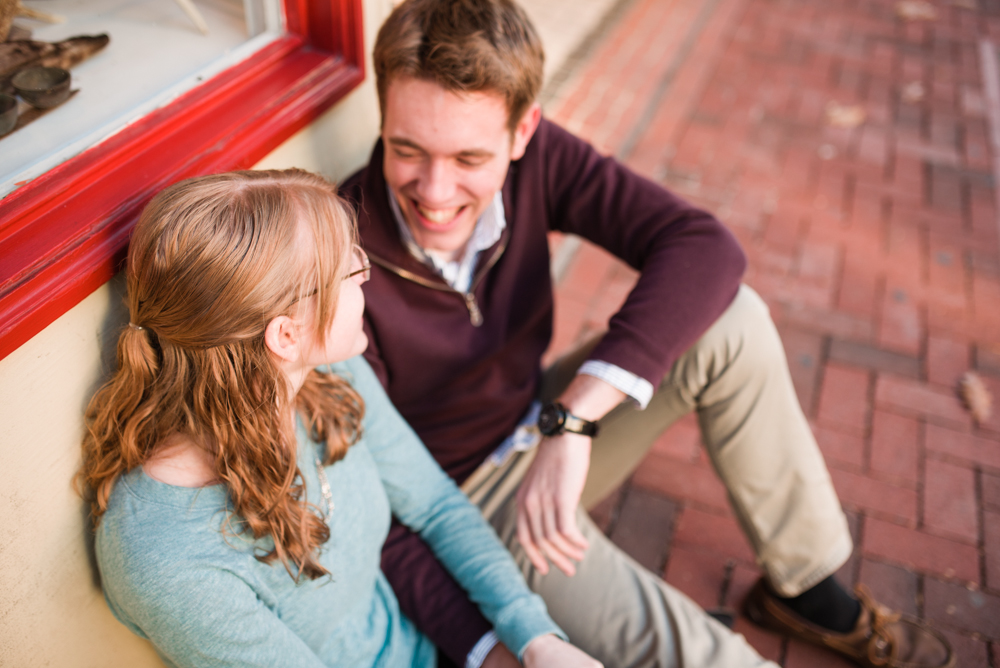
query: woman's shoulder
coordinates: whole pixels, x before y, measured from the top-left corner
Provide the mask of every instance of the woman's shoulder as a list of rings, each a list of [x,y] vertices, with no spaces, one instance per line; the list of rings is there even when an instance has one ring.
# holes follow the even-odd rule
[[[229,511],[226,494],[220,487],[186,488],[166,484],[146,476],[138,466],[116,482],[106,511],[97,527],[95,539],[96,556],[106,600],[117,618],[137,632],[153,627],[174,607],[185,605],[183,600],[205,594],[236,579],[252,584],[257,582],[253,544],[237,527],[224,527],[234,517]]]
[[[154,450],[153,454],[142,466],[146,475],[162,483],[187,488],[202,488],[217,482],[212,455],[188,437],[178,434],[173,434],[162,441]]]
[[[144,473],[140,466],[124,475],[116,482],[106,511],[98,524],[95,538],[98,561],[104,577],[126,578],[131,574],[141,574],[146,579],[154,573],[164,575],[176,569],[185,569],[204,562],[237,564],[253,551],[253,542],[244,537],[236,516],[232,514],[224,487],[217,485],[195,488],[171,485],[154,479]]]

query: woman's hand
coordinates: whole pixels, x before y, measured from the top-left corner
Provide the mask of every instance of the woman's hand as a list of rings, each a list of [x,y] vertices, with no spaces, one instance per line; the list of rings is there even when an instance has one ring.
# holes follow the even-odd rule
[[[547,668],[551,667],[564,668],[602,668],[602,664],[572,645],[563,641],[554,635],[545,635],[532,640],[528,645],[523,656],[525,668]]]

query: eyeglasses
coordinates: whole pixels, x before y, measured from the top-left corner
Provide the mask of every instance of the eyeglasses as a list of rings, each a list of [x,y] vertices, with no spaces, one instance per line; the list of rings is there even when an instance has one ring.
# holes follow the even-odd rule
[[[351,272],[344,276],[342,280],[348,280],[356,277],[361,276],[360,283],[365,283],[370,279],[371,273],[371,263],[365,251],[356,244],[352,246],[352,267],[358,266],[361,268],[353,269]],[[315,288],[309,292],[294,300],[289,306],[293,305],[302,300],[313,296],[318,293],[318,288]]]
[[[344,280],[350,279],[356,276],[362,275],[362,283],[366,282],[370,279],[371,273],[371,263],[365,251],[355,243],[352,248],[353,257],[352,258],[352,267],[360,265],[360,268],[352,271],[345,276]]]

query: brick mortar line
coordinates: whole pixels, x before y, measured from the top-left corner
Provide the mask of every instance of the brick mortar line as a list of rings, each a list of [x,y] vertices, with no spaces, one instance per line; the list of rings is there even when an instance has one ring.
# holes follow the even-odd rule
[[[566,235],[561,242],[550,260],[550,271],[552,278],[553,285],[557,287],[561,285],[582,243],[581,238],[575,235]]]
[[[995,221],[1000,232],[1000,65],[997,61],[997,53],[995,45],[987,39],[982,39],[979,44],[980,68],[987,100],[987,116],[990,133],[992,153],[992,165],[994,201],[996,210],[995,215]]]
[[[539,96],[539,101],[544,110],[550,105],[559,101],[559,96],[563,89],[587,64],[594,51],[613,30],[618,26],[637,0],[617,0],[603,15],[591,31],[582,38],[560,65],[545,84]],[[560,286],[582,244],[582,239],[574,235],[566,235],[551,259],[550,271],[554,288]],[[547,115],[555,115],[556,110],[548,110],[553,113]]]
[[[592,30],[586,34],[564,59],[545,84],[539,96],[539,101],[543,108],[556,101],[563,86],[570,82],[578,72],[587,62],[595,49],[612,30],[619,25],[622,19],[637,0],[617,0],[601,17]]]
[[[698,16],[685,36],[684,41],[679,48],[646,105],[642,115],[636,122],[631,132],[627,135],[616,153],[617,158],[624,161],[633,151],[640,137],[645,133],[656,114],[662,99],[673,83],[695,46],[698,39],[704,31],[716,9],[723,0],[709,0],[701,9]]]
[[[623,161],[631,154],[639,140],[655,117],[662,99],[670,88],[694,49],[699,38],[707,28],[714,13],[723,0],[710,0],[709,4],[703,5],[696,20],[690,27],[680,48],[674,56],[670,65],[650,97],[641,116],[616,152],[616,157]],[[562,89],[586,63],[600,43],[621,21],[637,0],[618,0],[607,12],[594,30],[586,36],[567,58],[545,86],[540,96],[540,100],[544,106],[557,100]],[[553,259],[552,273],[554,285],[560,285],[580,246],[580,240],[569,234],[564,240]]]
[[[985,523],[985,512],[983,498],[983,470],[979,465],[973,468],[974,480],[974,494],[976,506],[977,534],[979,552],[980,590],[985,591],[995,588],[988,578],[987,559],[988,555],[985,537],[986,530]]]

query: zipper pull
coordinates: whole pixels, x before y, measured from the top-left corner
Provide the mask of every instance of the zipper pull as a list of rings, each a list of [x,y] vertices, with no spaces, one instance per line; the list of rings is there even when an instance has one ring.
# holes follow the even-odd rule
[[[468,309],[469,311],[471,324],[475,327],[480,327],[483,323],[483,317],[481,311],[476,302],[475,297],[471,292],[463,294]]]

